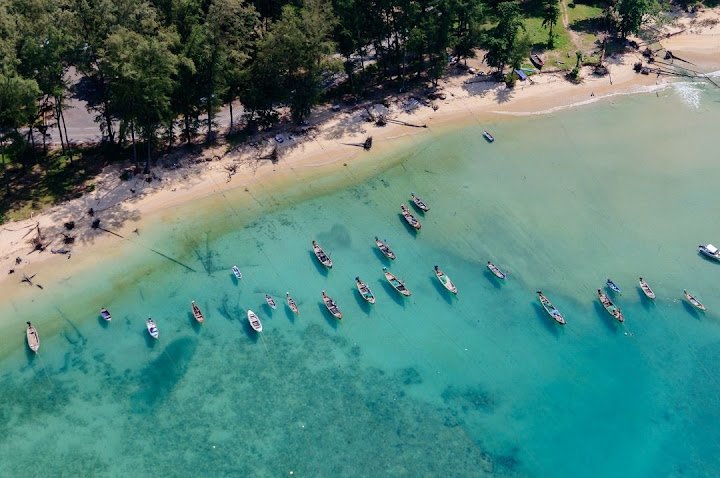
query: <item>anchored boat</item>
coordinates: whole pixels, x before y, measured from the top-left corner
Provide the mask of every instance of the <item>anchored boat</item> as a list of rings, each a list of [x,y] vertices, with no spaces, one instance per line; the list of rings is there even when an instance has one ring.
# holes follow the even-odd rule
[[[541,291],[537,291],[538,297],[542,306],[548,315],[559,324],[564,325],[566,324],[564,317],[559,311],[549,300]]]
[[[720,250],[711,244],[704,245],[698,245],[698,252],[710,258],[720,261]]]
[[[338,319],[342,319],[342,314],[340,310],[334,300],[328,296],[323,289],[322,296],[323,302],[328,310],[334,317]]]
[[[617,320],[620,322],[624,322],[624,316],[620,310],[601,289],[597,289],[598,296],[601,303],[607,312]]]
[[[26,331],[26,337],[29,348],[35,353],[37,353],[39,349],[40,345],[40,340],[35,327],[28,320]]]
[[[333,264],[332,260],[330,258],[314,239],[312,242],[313,252],[321,264],[328,268],[332,268]]]
[[[389,246],[389,244],[385,241],[380,240],[376,235],[375,240],[376,245],[379,249],[387,258],[392,260],[396,259],[396,256]]]
[[[414,205],[419,209],[424,212],[428,212],[429,210],[429,206],[418,196],[417,196],[413,193],[411,193],[411,199]]]
[[[299,310],[297,305],[293,298],[290,296],[289,292],[286,292],[286,297],[287,303],[292,312],[296,314],[297,315],[299,315]]]
[[[204,323],[204,316],[200,309],[196,304],[195,301],[191,301],[191,307],[193,315],[196,321],[201,324]]]
[[[458,291],[457,288],[451,280],[439,267],[440,266],[434,265],[434,271],[436,276],[443,286],[449,291],[454,294],[457,294]]]
[[[237,266],[233,266],[232,269],[232,271],[235,276],[238,280],[241,280],[242,278],[242,274],[238,267]]]
[[[146,321],[146,327],[148,332],[151,337],[155,339],[159,339],[159,331],[153,319],[149,318]]]
[[[356,277],[355,280],[357,289],[364,300],[373,305],[376,301],[376,298],[367,284],[358,277]]]
[[[503,272],[495,265],[492,262],[488,261],[487,264],[488,269],[497,277],[500,279],[506,279],[506,274]]]
[[[262,332],[263,328],[262,329],[262,324],[259,318],[258,317],[252,310],[248,310],[247,313],[247,317],[250,324],[253,329],[258,332]]]
[[[698,309],[702,311],[706,311],[706,307],[695,297],[689,293],[688,294],[687,290],[683,290],[684,295],[687,300],[694,306]]]
[[[407,207],[403,204],[401,207],[402,214],[407,223],[412,227],[417,230],[421,229],[421,224],[419,220],[415,216],[411,214]]]
[[[267,303],[272,309],[276,309],[276,303],[273,298],[273,297],[268,294],[265,294],[265,299]]]
[[[100,315],[103,320],[107,321],[111,321],[112,318],[110,312],[104,307],[100,309]]]
[[[612,280],[608,278],[606,282],[607,287],[611,290],[619,294],[621,294],[621,290],[619,286],[612,281]]]
[[[652,299],[651,300],[656,298],[656,296],[654,292],[647,283],[641,276],[639,279],[639,284],[642,291],[648,299]]]
[[[404,282],[400,280],[393,274],[384,267],[383,266],[383,271],[386,279],[397,292],[404,296],[410,296],[411,294],[410,290],[405,286]]]

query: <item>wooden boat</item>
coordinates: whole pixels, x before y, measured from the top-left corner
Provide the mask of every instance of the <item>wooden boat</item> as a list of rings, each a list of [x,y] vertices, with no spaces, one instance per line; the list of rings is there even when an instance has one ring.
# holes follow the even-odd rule
[[[193,315],[196,321],[201,324],[204,323],[204,316],[199,308],[194,301],[191,302],[191,307]]]
[[[612,281],[611,279],[607,279],[606,284],[609,289],[619,294],[621,294],[621,290],[619,286]]]
[[[706,310],[705,306],[695,297],[689,293],[688,294],[687,290],[683,290],[684,295],[687,300],[694,306],[698,309],[702,311]]]
[[[414,205],[419,209],[424,212],[428,212],[429,208],[425,202],[418,196],[417,196],[413,193],[411,193],[411,199]]]
[[[391,249],[388,244],[387,241],[381,241],[376,235],[375,237],[375,241],[376,245],[380,250],[387,258],[392,260],[396,259],[396,255],[395,254]]]
[[[357,288],[359,292],[363,299],[367,301],[368,303],[373,304],[377,301],[369,286],[358,277],[355,278]]]
[[[457,288],[451,280],[439,267],[440,266],[434,265],[434,271],[436,276],[443,286],[449,291],[454,294],[457,294]]]
[[[541,291],[537,291],[538,297],[542,306],[548,315],[558,323],[562,325],[567,324],[563,316],[559,311],[549,300]]]
[[[262,332],[262,324],[260,320],[256,314],[251,310],[247,310],[247,317],[250,324],[253,329],[258,332]]]
[[[334,300],[328,296],[324,290],[322,292],[322,298],[325,305],[328,310],[334,317],[338,319],[342,319],[342,314],[340,310]]]
[[[237,266],[233,266],[232,269],[232,271],[235,276],[238,280],[241,280],[242,278],[242,274],[238,267]]]
[[[421,229],[421,224],[419,220],[415,216],[411,214],[407,207],[405,205],[401,205],[402,214],[405,219],[410,226],[417,230]]]
[[[146,321],[146,327],[148,332],[151,337],[155,339],[159,339],[159,331],[153,319],[149,318]]]
[[[100,315],[103,320],[107,321],[111,321],[112,318],[110,312],[104,307],[100,309]]]
[[[276,309],[277,306],[276,303],[273,298],[269,294],[265,294],[265,299],[267,303],[272,309]]]
[[[656,297],[655,293],[653,291],[647,283],[641,276],[639,279],[639,284],[642,291],[646,296],[647,298],[651,299],[655,299]]]
[[[607,312],[617,320],[620,322],[624,322],[624,317],[620,310],[610,299],[607,295],[603,293],[601,289],[597,289],[598,296],[601,303]]]
[[[404,282],[401,281],[393,274],[384,267],[383,266],[383,271],[386,279],[397,292],[404,296],[410,296],[411,294],[410,290],[405,286]]]
[[[315,255],[322,265],[328,268],[332,268],[333,264],[332,260],[329,257],[314,239],[312,242],[313,250]]]
[[[494,137],[491,133],[484,129],[482,134],[485,139],[489,142],[491,143],[494,142],[495,138]]]
[[[26,337],[29,348],[35,353],[37,353],[39,349],[40,345],[40,340],[35,327],[30,323],[32,322],[27,322]]]
[[[538,54],[532,54],[531,56],[530,54],[530,59],[534,66],[541,70],[544,65],[544,62]]]
[[[487,267],[497,278],[502,279],[506,279],[506,274],[503,272],[495,265],[492,262],[488,261],[487,263]]]
[[[289,292],[286,292],[286,297],[287,303],[292,312],[296,314],[297,315],[299,315],[299,310],[297,305],[293,298],[290,296]]]
[[[720,261],[720,250],[712,244],[708,244],[704,245],[698,245],[698,252],[710,258]]]

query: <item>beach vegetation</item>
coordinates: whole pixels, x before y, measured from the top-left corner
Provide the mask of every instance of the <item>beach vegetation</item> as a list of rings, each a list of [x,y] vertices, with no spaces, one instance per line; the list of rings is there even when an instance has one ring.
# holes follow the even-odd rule
[[[542,26],[548,28],[548,48],[554,48],[554,37],[555,37],[553,29],[557,22],[560,15],[560,8],[558,0],[542,0]]]
[[[613,22],[614,27],[619,36],[624,39],[629,35],[639,33],[644,21],[648,19],[649,15],[657,10],[658,6],[656,0],[617,0],[610,11],[610,16]]]
[[[515,1],[500,2],[497,6],[497,13],[498,23],[488,31],[485,41],[485,47],[487,51],[484,59],[489,66],[497,68],[500,73],[509,64],[513,61],[517,46],[516,44],[521,30],[525,30],[519,4]]]

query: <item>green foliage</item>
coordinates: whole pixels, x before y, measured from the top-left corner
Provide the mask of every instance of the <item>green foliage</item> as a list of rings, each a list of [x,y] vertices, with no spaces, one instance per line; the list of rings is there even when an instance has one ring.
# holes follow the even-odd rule
[[[548,27],[548,48],[554,48],[554,36],[553,29],[556,24],[560,14],[559,0],[542,0],[542,26]]]
[[[656,0],[617,0],[612,10],[615,26],[621,37],[625,38],[629,35],[638,33],[646,15],[650,14],[656,10],[657,6]]]
[[[513,61],[517,41],[520,30],[524,30],[519,4],[514,1],[508,1],[498,4],[497,8],[498,24],[490,30],[485,41],[485,45],[487,52],[485,56],[485,60],[489,66],[496,67],[501,72],[505,66]]]

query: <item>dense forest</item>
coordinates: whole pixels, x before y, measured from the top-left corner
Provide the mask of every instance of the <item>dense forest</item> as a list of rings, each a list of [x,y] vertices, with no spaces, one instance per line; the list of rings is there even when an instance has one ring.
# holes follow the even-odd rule
[[[61,153],[66,157],[70,146],[65,119],[68,97],[81,95],[96,118],[106,149],[120,151],[137,161],[149,159],[160,145],[206,141],[216,137],[213,116],[223,104],[242,103],[242,125],[230,125],[231,132],[239,127],[252,131],[270,127],[279,121],[279,110],[289,111],[293,122],[302,123],[327,93],[359,97],[378,85],[398,92],[420,81],[433,84],[445,73],[450,58],[461,62],[483,49],[485,63],[501,72],[508,67],[518,67],[536,45],[529,38],[524,20],[529,14],[540,19],[547,32],[547,49],[553,46],[560,14],[559,0],[502,1],[498,0],[6,0],[0,3],[0,148],[7,195],[11,193],[6,170],[31,168],[49,153],[43,139],[48,127],[57,126]],[[637,31],[647,13],[655,9],[655,0],[618,0],[601,6],[609,33],[620,38]]]

